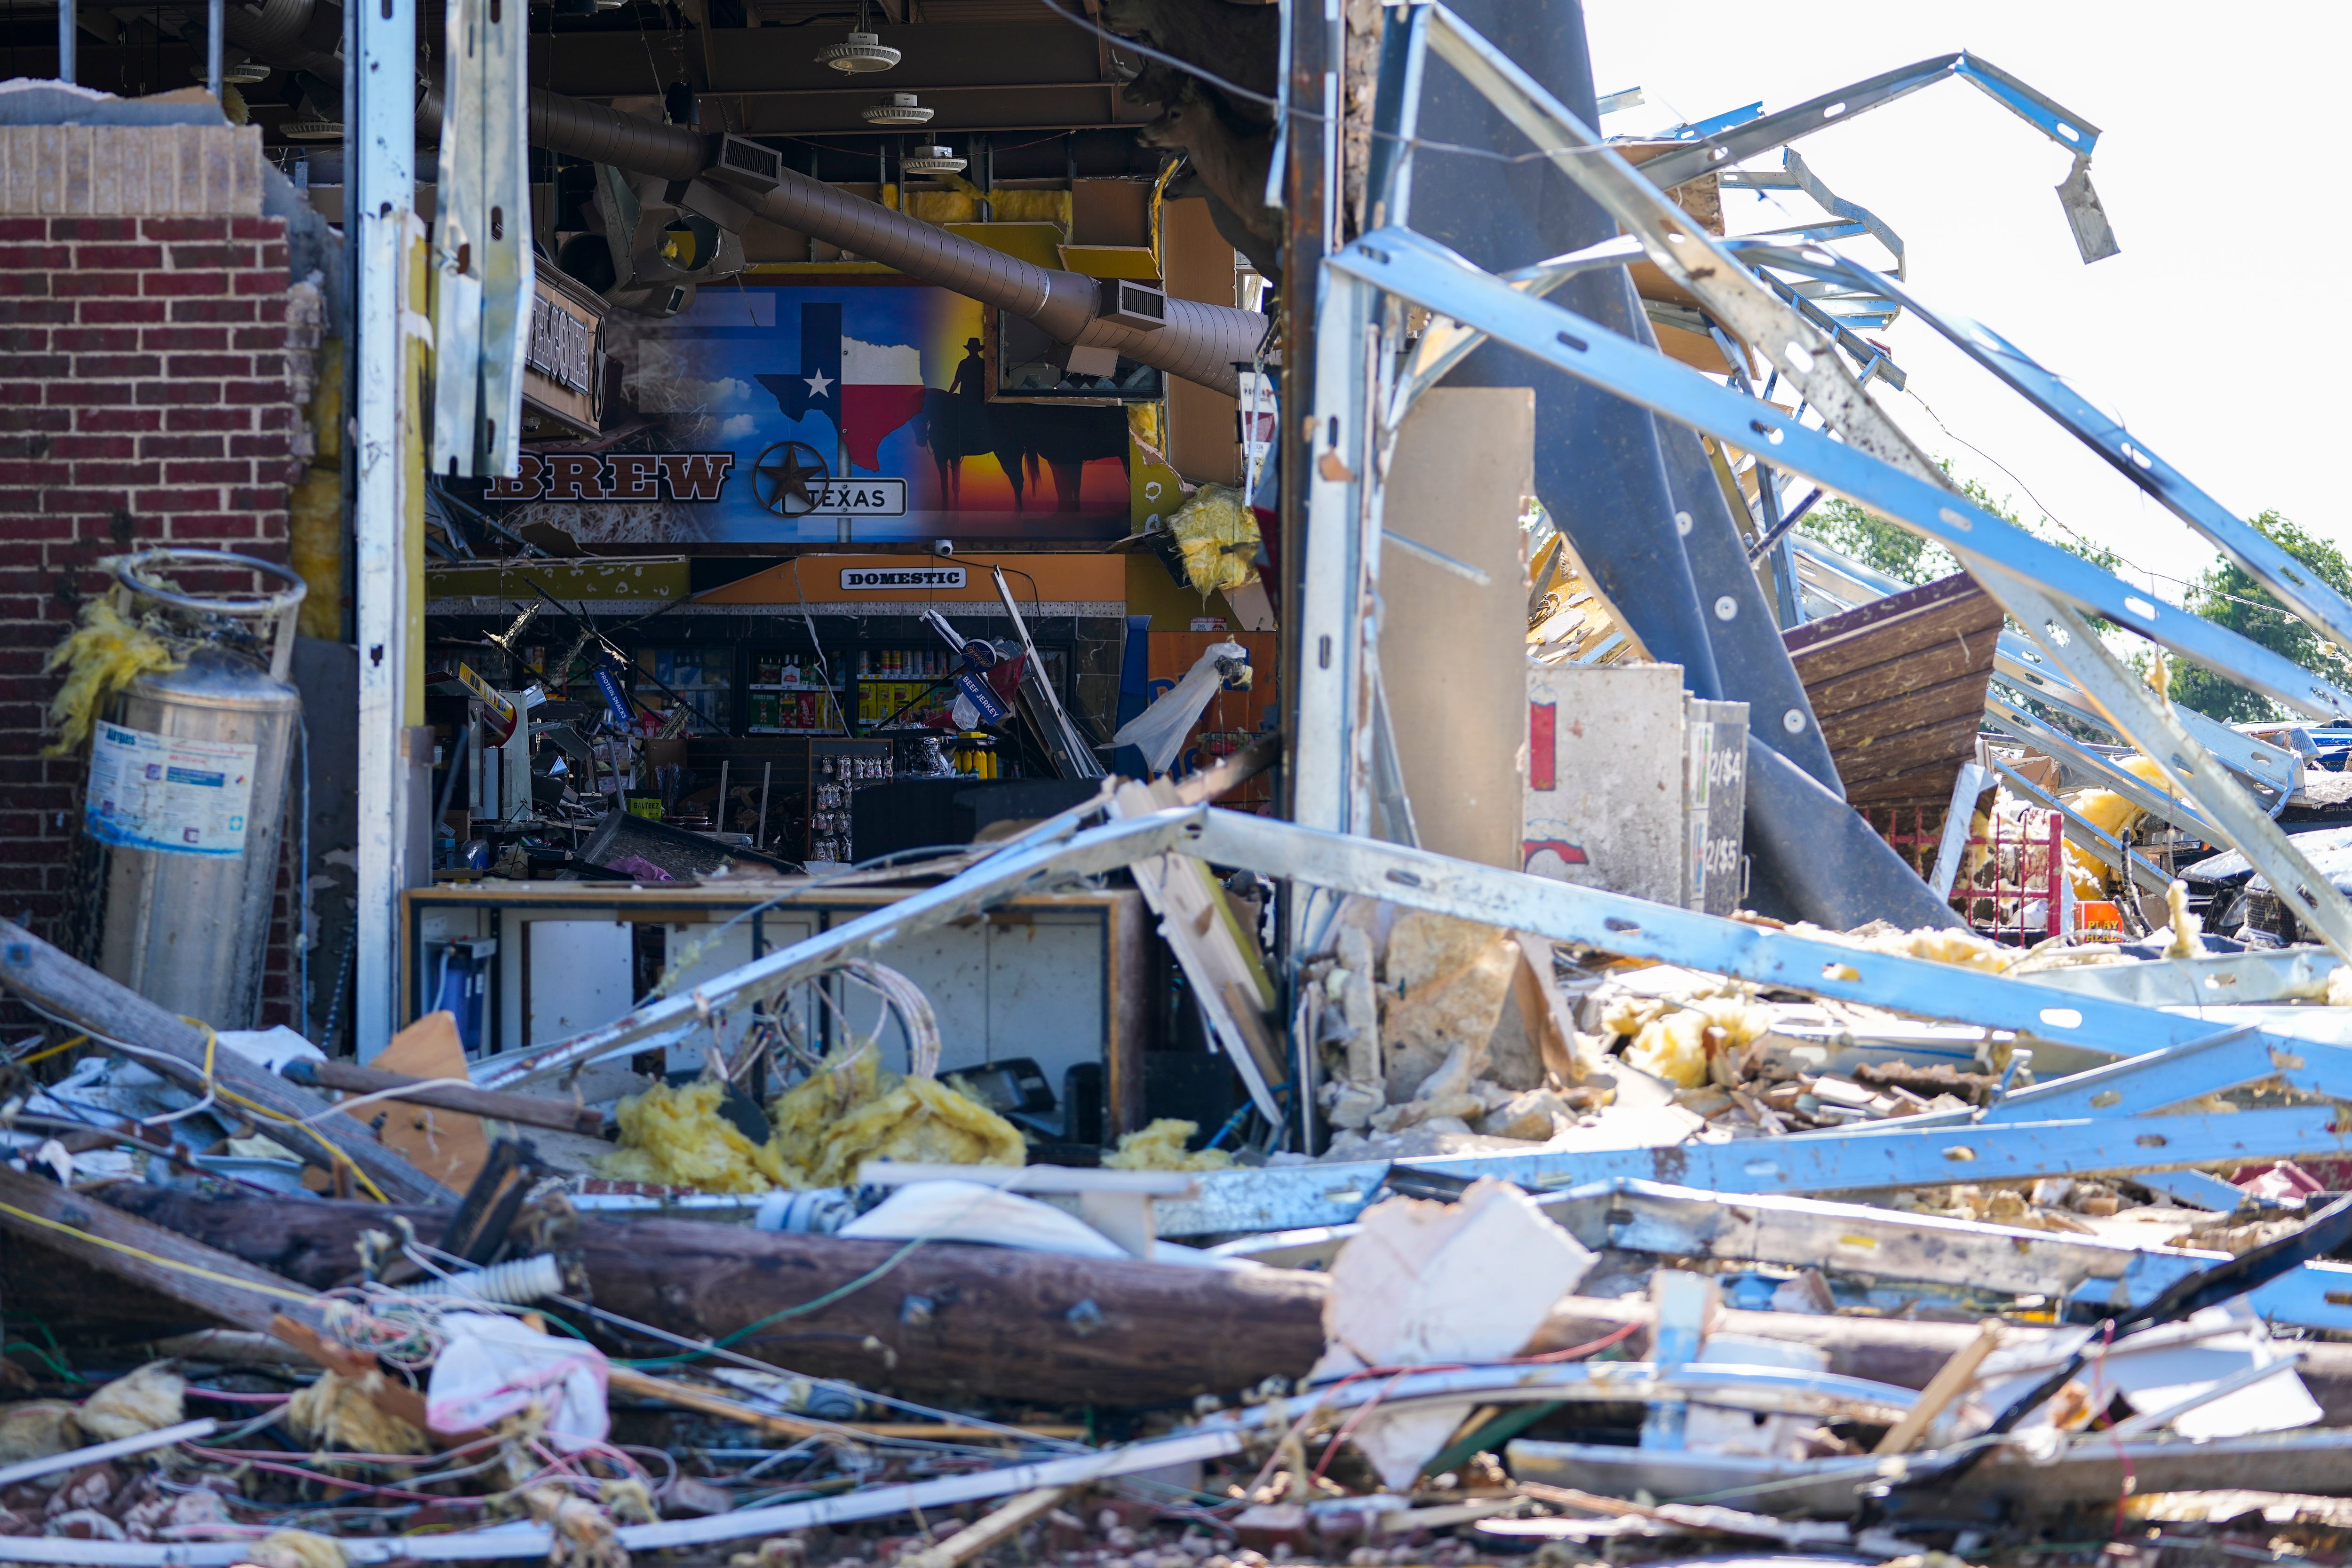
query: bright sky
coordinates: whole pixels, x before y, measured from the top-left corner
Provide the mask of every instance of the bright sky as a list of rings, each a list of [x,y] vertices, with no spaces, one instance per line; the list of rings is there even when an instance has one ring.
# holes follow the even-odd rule
[[[2341,429],[2352,390],[2352,319],[2336,297],[2347,270],[2345,200],[2327,165],[2352,21],[2343,6],[2011,0],[1761,10],[1750,0],[1585,0],[1598,90],[1643,89],[1646,105],[1607,119],[1611,134],[1659,129],[1760,101],[1769,113],[1902,64],[1964,48],[2000,67],[2100,128],[2091,172],[2122,252],[2084,267],[2054,193],[2070,155],[1969,83],[1948,79],[1797,145],[1832,192],[1876,214],[1906,242],[1909,281],[1926,301],[1979,318],[2076,387],[2237,516],[2273,508],[2351,549],[2352,453]],[[2028,523],[2044,512],[2156,573],[2191,578],[2215,558],[2203,539],[1948,345],[1932,329],[1905,317],[1885,335],[1917,398],[1877,389],[1882,402],[1927,450],[2015,500]],[[1726,218],[1734,235],[1819,215],[1800,193],[1726,193]],[[1937,428],[1919,398],[1958,435],[1991,455],[1982,458]],[[1875,265],[1885,255],[1866,239],[1845,246]],[[2177,599],[2178,582],[2149,584]],[[1777,153],[1748,166],[1778,169]]]

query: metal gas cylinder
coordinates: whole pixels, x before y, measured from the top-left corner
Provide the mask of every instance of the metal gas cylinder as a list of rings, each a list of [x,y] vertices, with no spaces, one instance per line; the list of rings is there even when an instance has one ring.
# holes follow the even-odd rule
[[[288,679],[304,584],[285,567],[219,550],[176,549],[142,551],[115,563],[117,609],[128,619],[157,627],[184,662],[179,669],[142,674],[128,684],[93,729],[83,821],[96,907],[87,913],[96,967],[167,1010],[224,1029],[249,1029],[257,1019],[270,928],[289,765],[300,720],[300,695]],[[252,598],[189,593],[157,579],[165,570],[226,567],[252,570],[289,585]]]

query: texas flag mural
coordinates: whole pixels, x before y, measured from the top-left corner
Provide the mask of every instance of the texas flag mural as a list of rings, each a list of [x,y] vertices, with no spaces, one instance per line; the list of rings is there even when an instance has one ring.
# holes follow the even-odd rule
[[[880,443],[921,413],[926,391],[919,349],[909,345],[873,343],[844,336],[841,303],[802,303],[800,330],[801,368],[797,375],[758,374],[756,380],[776,396],[784,414],[796,421],[819,412],[832,419],[846,447],[850,465],[872,473],[878,469]]]

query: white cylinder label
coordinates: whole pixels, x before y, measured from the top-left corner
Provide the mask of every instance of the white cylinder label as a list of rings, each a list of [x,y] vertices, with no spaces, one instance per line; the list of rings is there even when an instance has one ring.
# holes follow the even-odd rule
[[[85,810],[86,831],[106,843],[167,852],[227,858],[243,853],[258,747],[248,744],[176,737],[102,722],[96,727]]]

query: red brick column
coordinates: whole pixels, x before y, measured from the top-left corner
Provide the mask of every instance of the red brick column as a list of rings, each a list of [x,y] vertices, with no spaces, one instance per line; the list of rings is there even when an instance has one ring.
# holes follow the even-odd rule
[[[101,558],[163,544],[221,548],[283,562],[288,548],[288,492],[309,446],[299,402],[307,393],[316,323],[289,319],[284,220],[257,215],[0,215],[0,915],[30,921],[43,936],[61,936],[85,760],[45,758],[47,707],[59,682],[40,673],[44,657],[70,627],[80,601],[109,586]],[[264,1021],[290,1020],[283,878]]]

